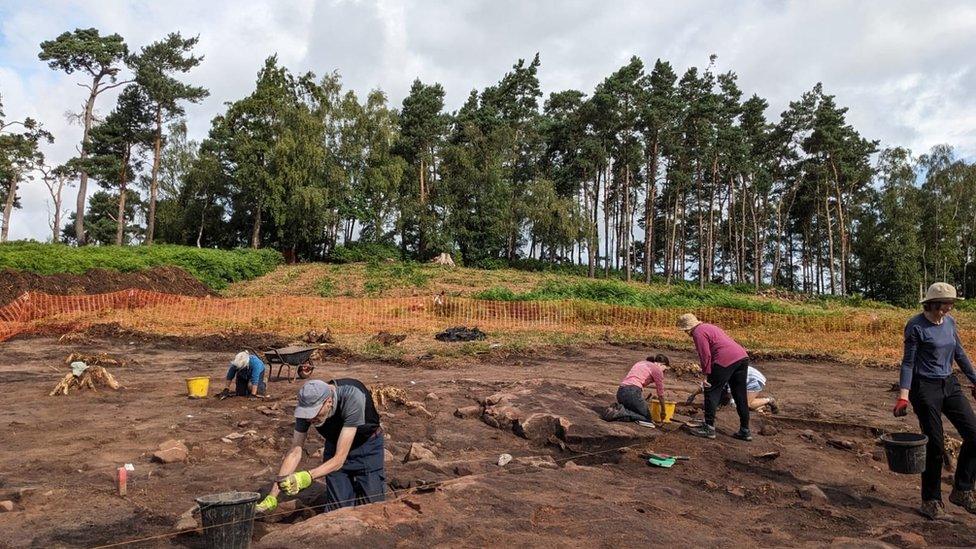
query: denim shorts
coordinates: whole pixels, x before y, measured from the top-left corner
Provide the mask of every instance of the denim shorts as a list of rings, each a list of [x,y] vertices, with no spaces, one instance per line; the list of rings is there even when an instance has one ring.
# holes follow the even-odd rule
[[[746,388],[747,392],[760,392],[764,390],[765,384],[762,382],[754,378],[749,378],[747,381]]]

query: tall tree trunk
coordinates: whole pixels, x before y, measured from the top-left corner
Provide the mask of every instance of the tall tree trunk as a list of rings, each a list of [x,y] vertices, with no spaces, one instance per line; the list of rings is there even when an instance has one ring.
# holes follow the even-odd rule
[[[425,258],[426,252],[425,224],[426,220],[426,193],[425,170],[425,163],[421,157],[419,169],[419,187],[420,209],[418,220],[418,257],[422,262]]]
[[[156,129],[154,140],[154,150],[151,174],[146,236],[145,245],[152,245],[154,241],[154,235],[156,211],[156,207],[158,196],[158,175],[160,163],[162,132],[162,109],[161,105],[157,104],[155,117]]]
[[[645,199],[645,223],[644,264],[645,282],[649,284],[652,280],[655,262],[654,221],[654,203],[656,196],[656,184],[659,142],[656,132],[650,152],[650,159],[648,164],[647,183],[647,189]]]
[[[17,177],[11,177],[9,187],[4,206],[2,224],[2,229],[0,229],[0,242],[6,242],[8,239],[10,220],[12,213],[13,206],[15,201],[17,186]]]
[[[119,181],[119,188],[120,190],[118,203],[117,224],[117,228],[115,242],[116,246],[121,246],[124,241],[124,233],[126,221],[125,217],[126,193],[127,188],[126,175],[127,167],[131,152],[131,145],[128,145],[120,167]]]
[[[630,167],[629,162],[625,164],[625,173],[623,195],[624,202],[622,215],[623,219],[623,249],[622,251],[625,256],[624,262],[625,274],[625,280],[630,283],[632,275],[632,267],[630,249],[630,223],[631,217],[630,194]]]
[[[589,254],[590,256],[590,266],[589,273],[591,278],[595,278],[598,265],[599,244],[600,240],[599,235],[599,225],[598,221],[599,211],[599,202],[601,183],[601,170],[597,169],[595,175],[595,181],[594,188],[592,192],[592,205],[591,214]]]
[[[832,295],[836,295],[835,256],[834,251],[833,225],[830,213],[829,194],[824,199],[824,208],[827,225],[828,240],[829,254],[828,253],[829,260],[830,290]]]
[[[83,121],[83,136],[79,158],[82,167],[87,159],[90,139],[90,132],[92,124],[94,103],[98,93],[98,86],[101,78],[100,74],[93,79],[90,95],[86,103]],[[75,234],[76,240],[79,246],[87,244],[84,226],[85,204],[86,200],[88,176],[87,170],[82,169],[79,174],[79,184],[76,205]]]
[[[604,216],[605,238],[604,246],[605,250],[604,273],[604,279],[609,277],[611,256],[610,245],[611,234],[610,225],[610,202],[609,189],[610,185],[609,172],[609,167],[604,167]]]
[[[848,238],[843,207],[843,198],[839,180],[838,170],[831,156],[830,162],[834,175],[835,188],[837,203],[837,208],[841,250],[840,251],[840,277],[841,295],[847,295],[847,279],[846,274],[847,270],[848,248]]]
[[[205,216],[207,205],[209,201],[209,196],[206,202],[205,201],[201,208],[201,212],[199,228],[197,233],[196,244],[198,248],[202,248],[202,237],[204,232]]]
[[[257,203],[253,217],[253,221],[251,239],[251,247],[257,250],[260,246],[260,229],[262,213],[262,206]]]

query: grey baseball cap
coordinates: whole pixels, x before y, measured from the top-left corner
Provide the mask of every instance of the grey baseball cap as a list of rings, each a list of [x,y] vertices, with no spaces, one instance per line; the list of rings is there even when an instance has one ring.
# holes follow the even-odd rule
[[[301,387],[298,392],[298,402],[294,414],[296,418],[305,419],[313,419],[319,412],[325,400],[335,395],[333,389],[325,381],[319,380],[310,380]]]

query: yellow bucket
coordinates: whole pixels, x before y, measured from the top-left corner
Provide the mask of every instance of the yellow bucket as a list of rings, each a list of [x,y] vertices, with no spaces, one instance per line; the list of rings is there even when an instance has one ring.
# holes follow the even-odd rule
[[[189,398],[205,398],[208,396],[209,384],[209,377],[195,377],[193,378],[187,378],[186,381],[187,390]]]
[[[651,400],[651,413],[652,419],[656,422],[669,422],[675,411],[675,402],[665,402],[665,417],[662,419],[661,415],[660,404],[657,400]]]

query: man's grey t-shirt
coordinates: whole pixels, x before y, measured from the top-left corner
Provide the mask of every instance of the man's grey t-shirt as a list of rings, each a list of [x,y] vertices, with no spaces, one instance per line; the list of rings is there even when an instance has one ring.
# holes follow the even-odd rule
[[[340,431],[345,427],[356,427],[357,431],[353,444],[353,448],[358,447],[372,436],[379,427],[379,417],[374,405],[370,392],[362,383],[354,379],[339,379],[329,382],[336,386],[335,402],[331,414],[319,425],[315,426],[317,431],[328,441],[333,443],[337,442]],[[311,420],[296,418],[295,430],[306,434],[312,425]]]

